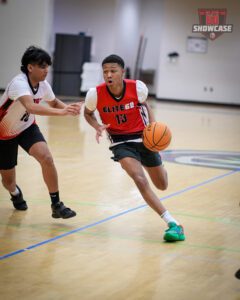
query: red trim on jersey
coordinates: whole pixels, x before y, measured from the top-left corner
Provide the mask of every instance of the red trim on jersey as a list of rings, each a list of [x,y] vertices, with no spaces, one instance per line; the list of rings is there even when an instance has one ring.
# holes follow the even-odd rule
[[[0,123],[1,121],[7,113],[7,111],[11,105],[12,105],[14,101],[9,98],[7,98],[5,102],[4,102],[0,108]]]
[[[0,140],[9,140],[14,138],[18,136],[24,131],[30,127],[31,125],[36,124],[36,120],[35,117],[33,123],[30,124],[29,127],[28,127],[19,133],[15,134],[16,135],[6,136],[1,136],[1,133],[0,136]]]
[[[14,138],[18,136],[20,133],[19,134],[8,136],[1,136],[0,134],[0,140],[9,140]]]
[[[108,91],[106,83],[104,83],[96,87],[97,93],[97,109],[100,115],[103,124],[110,124],[110,126],[107,130],[110,135],[126,135],[141,134],[145,126],[143,119],[141,115],[141,105],[138,100],[137,92],[136,87],[136,81],[134,80],[125,79],[124,81],[126,86],[125,92],[123,96],[119,101],[112,96]]]

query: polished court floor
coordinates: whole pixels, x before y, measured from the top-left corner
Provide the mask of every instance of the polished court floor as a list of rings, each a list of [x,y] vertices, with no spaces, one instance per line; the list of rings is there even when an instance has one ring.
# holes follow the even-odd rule
[[[0,186],[0,299],[33,299],[38,300],[55,299],[108,300],[178,300],[199,299],[240,300],[240,281],[233,276],[240,266],[240,109],[236,107],[211,106],[154,102],[152,104],[157,120],[167,123],[172,130],[173,138],[171,146],[162,154],[169,178],[169,189],[163,192],[154,189],[169,210],[184,226],[187,238],[185,242],[175,243],[165,243],[162,238],[166,225],[157,214],[147,207],[134,185],[117,163],[112,162],[107,139],[103,137],[100,144],[96,143],[94,130],[86,123],[82,115],[78,118],[64,117],[37,117],[37,121],[47,140],[54,157],[59,174],[60,194],[63,201],[79,213],[75,218],[68,220],[56,220],[51,218],[49,197],[42,178],[40,165],[20,149],[17,171],[17,181],[23,192],[30,208],[25,212],[15,211],[10,202],[8,193]]]

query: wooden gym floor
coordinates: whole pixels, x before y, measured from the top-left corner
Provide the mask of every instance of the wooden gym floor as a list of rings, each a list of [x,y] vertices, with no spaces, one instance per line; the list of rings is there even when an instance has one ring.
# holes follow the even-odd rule
[[[157,214],[147,207],[134,185],[117,163],[112,162],[106,138],[102,139],[99,145],[95,142],[95,133],[83,118],[38,117],[37,121],[43,132],[54,156],[59,175],[61,199],[79,214],[71,220],[56,220],[51,218],[49,197],[37,162],[20,150],[17,171],[17,182],[23,191],[29,207],[27,212],[15,211],[10,202],[8,193],[0,186],[0,298],[5,300],[16,299],[32,299],[131,300],[139,299],[148,300],[202,299],[233,300],[240,299],[240,281],[233,276],[240,266],[240,109],[236,107],[211,106],[154,102],[152,104],[157,119],[167,123],[173,132],[173,141],[170,148],[163,155],[169,178],[169,189],[164,192],[155,190],[168,209],[184,226],[186,234],[186,241],[177,243],[164,243],[162,237],[166,226]],[[168,161],[175,158],[178,163]]]

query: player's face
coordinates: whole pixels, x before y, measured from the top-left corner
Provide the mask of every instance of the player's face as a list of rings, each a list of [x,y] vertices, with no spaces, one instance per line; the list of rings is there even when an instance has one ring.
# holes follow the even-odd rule
[[[36,64],[30,64],[28,65],[28,69],[29,73],[28,74],[31,79],[37,82],[43,81],[45,80],[48,73],[48,64],[44,63],[40,65]]]
[[[119,64],[115,63],[107,63],[103,65],[103,75],[105,83],[110,87],[116,87],[114,86],[122,85],[124,70]]]

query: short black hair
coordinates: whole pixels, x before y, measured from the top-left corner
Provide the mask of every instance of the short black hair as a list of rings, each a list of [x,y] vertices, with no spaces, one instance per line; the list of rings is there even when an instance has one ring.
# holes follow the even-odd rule
[[[44,50],[40,48],[33,46],[29,46],[24,53],[21,60],[21,71],[26,74],[28,73],[28,69],[27,68],[28,64],[33,64],[42,65],[45,63],[50,66],[51,64],[52,66],[52,61],[50,55]]]
[[[112,54],[108,56],[102,61],[102,66],[107,63],[116,63],[122,67],[124,69],[125,64],[123,59],[119,56],[115,54]]]

